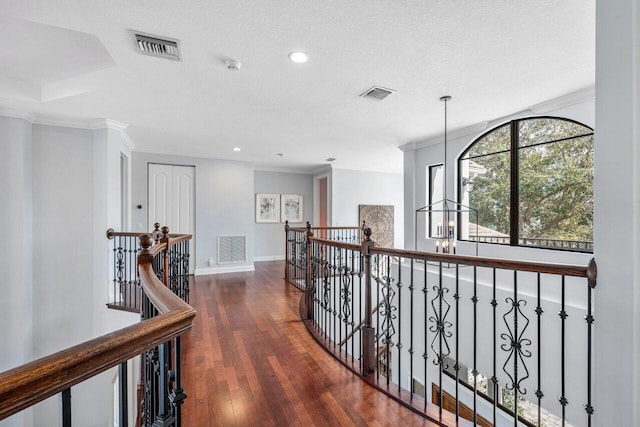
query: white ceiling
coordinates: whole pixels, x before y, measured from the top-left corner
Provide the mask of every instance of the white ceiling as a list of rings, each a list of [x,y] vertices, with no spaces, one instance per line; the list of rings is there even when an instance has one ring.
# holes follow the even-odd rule
[[[595,0],[455,0],[152,0],[0,0],[0,108],[19,110],[38,116],[58,116],[79,119],[107,118],[128,124],[127,131],[137,150],[249,161],[263,168],[315,169],[335,157],[334,167],[401,172],[403,155],[397,147],[443,132],[442,94],[454,96],[449,106],[449,130],[514,113],[544,101],[593,86],[595,78]],[[181,63],[137,54],[130,29],[181,40]],[[375,84],[398,91],[380,103],[357,96]],[[312,59],[306,64],[291,64],[286,55],[295,48],[307,51]],[[239,72],[227,71],[224,61],[232,57],[243,64]]]

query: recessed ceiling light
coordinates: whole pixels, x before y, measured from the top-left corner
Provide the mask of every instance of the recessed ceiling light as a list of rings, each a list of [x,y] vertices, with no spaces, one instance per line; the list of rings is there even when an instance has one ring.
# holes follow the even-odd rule
[[[286,157],[285,156],[285,154],[283,153],[277,153],[277,157],[278,156],[282,158]]]
[[[309,60],[309,56],[306,52],[302,51],[291,51],[288,56],[291,61],[295,63],[305,63]]]
[[[324,159],[328,162],[332,162],[336,160],[336,158],[330,157],[326,159]]]
[[[235,147],[234,146],[233,151],[237,152],[241,151],[241,148],[237,147]]]

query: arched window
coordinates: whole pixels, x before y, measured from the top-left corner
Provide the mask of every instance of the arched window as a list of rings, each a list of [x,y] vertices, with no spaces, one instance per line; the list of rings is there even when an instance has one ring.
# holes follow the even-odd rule
[[[592,252],[593,235],[593,129],[575,121],[553,117],[532,117],[508,122],[482,135],[463,152],[459,159],[459,202],[478,210],[478,224],[468,222],[468,230],[461,230],[459,239],[476,240],[481,242]]]

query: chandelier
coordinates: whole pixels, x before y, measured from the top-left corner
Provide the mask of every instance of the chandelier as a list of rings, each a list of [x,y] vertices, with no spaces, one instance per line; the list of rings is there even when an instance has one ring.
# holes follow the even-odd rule
[[[431,176],[433,167],[429,168],[428,176],[429,186],[434,186],[436,191],[439,183],[442,182],[442,199],[437,201],[428,200],[429,204],[416,210],[414,243],[416,251],[418,247],[418,220],[420,215],[425,214],[425,236],[428,240],[427,251],[433,251],[448,254],[456,254],[458,250],[457,245],[458,240],[470,241],[469,245],[475,245],[475,255],[477,255],[477,232],[478,214],[476,210],[448,198],[447,174],[448,156],[448,115],[447,104],[452,99],[449,95],[440,97],[440,101],[444,102],[444,160],[442,166]],[[471,191],[471,185],[460,185],[460,191]],[[436,193],[429,187],[429,194]],[[471,236],[475,231],[475,238]]]

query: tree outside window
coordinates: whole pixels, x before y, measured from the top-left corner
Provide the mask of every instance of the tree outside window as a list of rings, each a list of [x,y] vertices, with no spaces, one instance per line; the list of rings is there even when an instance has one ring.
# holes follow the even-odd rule
[[[566,119],[550,117],[537,117],[512,121],[490,131],[479,138],[461,155],[459,162],[460,202],[478,210],[478,224],[469,223],[469,236],[474,236],[477,227],[478,240],[482,242],[570,250],[587,252],[592,251],[593,231],[593,130],[585,125]]]

